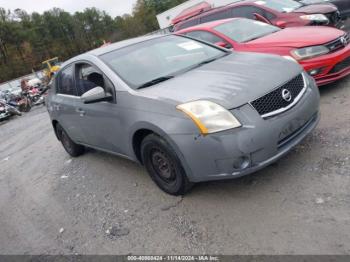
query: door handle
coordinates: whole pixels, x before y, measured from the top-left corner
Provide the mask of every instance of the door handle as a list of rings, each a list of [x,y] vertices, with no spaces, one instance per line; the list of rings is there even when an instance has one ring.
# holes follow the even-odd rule
[[[85,116],[85,111],[83,109],[79,108],[75,110],[77,111],[76,112],[80,114],[80,116],[83,116],[81,117]]]

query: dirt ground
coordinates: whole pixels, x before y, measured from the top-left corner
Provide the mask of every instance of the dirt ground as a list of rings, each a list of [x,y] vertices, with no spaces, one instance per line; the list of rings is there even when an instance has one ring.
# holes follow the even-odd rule
[[[253,175],[230,181],[198,184],[186,197],[173,197],[165,194],[156,187],[141,166],[120,158],[92,150],[78,159],[71,159],[55,137],[45,107],[36,108],[25,115],[0,124],[0,254],[203,254],[350,254],[350,77],[337,83],[321,88],[321,122],[315,131],[300,145],[288,155],[275,164]]]

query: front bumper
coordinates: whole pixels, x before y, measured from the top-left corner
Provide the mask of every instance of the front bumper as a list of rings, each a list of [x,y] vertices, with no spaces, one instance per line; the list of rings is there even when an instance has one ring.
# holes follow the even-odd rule
[[[306,92],[297,105],[287,111],[269,119],[264,119],[248,104],[240,108],[232,110],[235,115],[241,122],[244,125],[240,128],[217,133],[206,136],[184,135],[172,135],[171,138],[177,145],[185,165],[190,170],[186,170],[190,180],[196,182],[236,178],[255,172],[274,162],[290,151],[294,147],[298,144],[317,126],[319,119],[319,92],[314,81],[310,81],[311,82]]]
[[[321,72],[314,76],[313,76],[318,86],[320,86],[328,84],[341,79],[349,75],[350,75],[350,43],[346,47],[333,53],[332,53],[315,58],[299,62],[304,67],[305,71],[309,72],[313,70],[321,69]],[[338,66],[344,64],[344,66]]]

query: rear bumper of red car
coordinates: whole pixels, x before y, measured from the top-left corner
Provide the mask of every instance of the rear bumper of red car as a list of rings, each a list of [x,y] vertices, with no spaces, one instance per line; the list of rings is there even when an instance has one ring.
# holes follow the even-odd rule
[[[313,76],[315,79],[318,86],[320,86],[328,84],[343,78],[350,75],[350,43],[347,46],[335,52],[315,58],[307,60],[301,61],[299,62],[304,68],[309,73],[314,70],[320,70],[317,74]]]

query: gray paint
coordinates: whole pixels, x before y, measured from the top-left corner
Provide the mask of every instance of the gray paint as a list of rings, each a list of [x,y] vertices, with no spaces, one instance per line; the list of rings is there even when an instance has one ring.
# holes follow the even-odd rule
[[[116,91],[116,103],[103,102],[85,105],[79,97],[56,95],[53,87],[48,98],[48,108],[51,119],[59,122],[75,142],[125,157],[137,161],[132,145],[133,136],[137,130],[148,129],[165,138],[177,153],[190,180],[195,182],[218,179],[238,177],[255,171],[275,161],[289,151],[305,137],[318,124],[318,115],[314,120],[301,134],[283,148],[277,148],[277,143],[286,131],[291,132],[303,125],[318,113],[319,101],[319,92],[313,79],[309,77],[310,83],[305,94],[295,107],[266,121],[247,103],[279,87],[303,71],[298,64],[276,56],[250,53],[233,53],[223,58],[155,86],[137,91],[131,89],[96,56],[117,48],[154,38],[149,37],[112,45],[81,55],[66,62],[63,66],[80,61],[88,61],[96,65],[114,84]],[[231,110],[244,126],[239,128],[205,136],[201,136],[195,124],[185,115],[174,107],[178,104],[199,99],[211,100]],[[233,164],[242,156],[250,158],[250,168],[244,170],[234,169]]]

